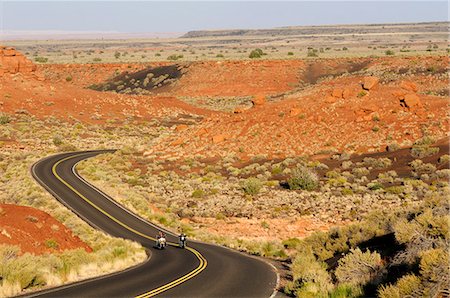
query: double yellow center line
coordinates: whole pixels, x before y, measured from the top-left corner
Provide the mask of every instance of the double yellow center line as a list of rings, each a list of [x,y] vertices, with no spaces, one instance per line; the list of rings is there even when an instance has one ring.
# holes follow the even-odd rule
[[[56,169],[60,163],[84,155],[84,153],[67,157],[60,160],[55,163],[52,167],[52,172],[56,178],[66,186],[77,195],[97,210],[121,226],[130,231],[142,237],[155,241],[156,239],[141,232],[129,226],[113,216],[98,206],[78,191],[71,185],[58,175]],[[204,270],[207,266],[207,260],[196,250],[190,247],[185,248],[195,255],[199,261],[198,267],[193,270],[185,275],[169,283],[135,297],[138,298],[143,298],[152,297],[157,295],[174,287],[179,285],[184,282],[192,278],[197,275]],[[168,242],[168,244],[172,246],[176,246],[177,244]]]

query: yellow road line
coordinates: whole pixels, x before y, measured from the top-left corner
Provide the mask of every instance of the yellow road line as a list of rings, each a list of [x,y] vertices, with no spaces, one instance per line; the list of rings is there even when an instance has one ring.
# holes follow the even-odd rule
[[[85,154],[84,153],[67,157],[56,162],[52,167],[52,172],[56,178],[76,194],[88,203],[97,210],[118,224],[130,231],[138,235],[151,240],[155,241],[155,238],[147,235],[138,231],[127,225],[105,211],[95,204],[90,200],[83,195],[67,182],[59,176],[56,170],[57,166],[63,162],[80,156]],[[135,298],[143,298],[152,297],[170,289],[192,278],[197,275],[204,270],[207,266],[207,260],[196,250],[190,247],[186,247],[186,249],[193,253],[199,261],[199,266],[192,271],[185,275],[167,284],[157,288],[153,290],[142,294]],[[168,244],[172,246],[177,246],[177,244],[169,242]]]

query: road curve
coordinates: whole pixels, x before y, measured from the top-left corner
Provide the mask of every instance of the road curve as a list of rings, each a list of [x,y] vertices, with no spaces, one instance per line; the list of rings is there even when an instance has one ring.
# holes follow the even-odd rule
[[[118,204],[105,194],[88,183],[76,173],[75,166],[80,161],[111,150],[98,150],[57,154],[40,160],[32,166],[32,176],[57,199],[93,226],[115,236],[129,239],[139,242],[150,251],[152,256],[145,263],[121,272],[30,294],[31,297],[142,297],[267,297],[271,296],[276,286],[277,274],[271,266],[260,260],[223,247],[197,242],[188,242],[189,249],[181,249],[171,246],[164,250],[154,249],[154,237],[160,228],[140,218]],[[167,233],[169,242],[176,242],[176,235]]]

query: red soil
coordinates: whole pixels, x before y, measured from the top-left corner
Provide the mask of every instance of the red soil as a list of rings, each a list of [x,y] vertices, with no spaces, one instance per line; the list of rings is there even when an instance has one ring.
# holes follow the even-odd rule
[[[76,236],[74,236],[70,230],[48,214],[42,211],[29,207],[20,206],[5,204],[0,204],[0,244],[15,245],[20,247],[22,253],[28,252],[36,254],[42,254],[55,251],[59,252],[70,249],[82,248],[91,253],[91,248]]]
[[[188,65],[186,74],[168,91],[150,96],[141,96],[92,91],[84,87],[92,84],[103,82],[117,71],[135,71],[150,66],[161,66],[169,63],[135,64],[46,65],[38,67],[37,73],[32,77],[20,74],[6,75],[0,78],[0,110],[9,113],[28,113],[44,118],[52,115],[64,119],[77,119],[84,122],[103,123],[110,118],[120,123],[126,118],[145,120],[156,118],[169,120],[167,125],[175,125],[180,114],[192,114],[202,116],[204,120],[197,124],[175,130],[173,136],[165,140],[154,149],[172,155],[205,153],[211,156],[225,155],[234,152],[244,157],[259,154],[277,157],[316,153],[326,150],[361,152],[374,152],[383,150],[387,144],[394,141],[405,145],[422,136],[424,129],[438,137],[445,137],[448,131],[448,79],[445,75],[449,57],[400,57],[306,60],[277,60],[202,62],[194,62]],[[178,97],[256,96],[260,99],[255,107],[236,114],[228,114],[195,107],[178,100]],[[380,81],[370,90],[363,90],[362,84],[369,75],[380,76]],[[429,93],[437,93],[445,96],[434,96]],[[294,89],[305,84],[302,89]],[[413,69],[412,75],[406,72]],[[352,73],[361,70],[365,73]]]

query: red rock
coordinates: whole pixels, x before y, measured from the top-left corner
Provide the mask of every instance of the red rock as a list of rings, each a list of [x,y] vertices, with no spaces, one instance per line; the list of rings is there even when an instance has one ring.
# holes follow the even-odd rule
[[[202,128],[198,130],[195,135],[197,136],[201,136],[206,134],[209,132],[204,128]]]
[[[325,100],[326,103],[335,103],[337,100],[338,99],[332,96],[328,96]]]
[[[28,59],[20,53],[13,48],[1,47],[0,56],[0,68],[2,71],[2,73],[9,73],[14,74],[20,72],[25,74],[34,72],[36,70],[36,66]]]
[[[418,88],[416,84],[410,81],[401,81],[400,85],[400,88],[410,91],[417,92],[418,90]]]
[[[377,86],[379,82],[379,78],[375,77],[371,76],[373,77],[365,77],[363,81],[363,89],[368,90],[370,90]]]
[[[184,143],[184,140],[181,138],[180,138],[176,140],[171,143],[172,146],[178,146]]]
[[[336,89],[333,89],[332,94],[333,97],[338,98],[342,98],[343,96],[343,89],[338,88],[334,88]]]
[[[352,92],[349,88],[345,88],[343,91],[342,96],[344,99],[347,99],[351,97],[352,93]]]
[[[252,100],[253,105],[256,106],[260,106],[264,105],[266,101],[265,96],[259,95],[258,96],[254,96],[254,98]]]
[[[221,135],[216,135],[212,137],[212,139],[213,143],[218,144],[216,143],[220,143],[226,140],[227,138],[227,136],[223,134],[219,134]]]
[[[411,94],[407,94],[404,96],[404,100],[403,100],[406,107],[410,108],[417,107],[422,105],[420,98],[416,94],[412,93]]]
[[[175,130],[178,132],[185,130],[189,127],[188,126],[184,124],[179,124],[181,125],[176,126]]]
[[[3,51],[3,56],[15,56],[16,54],[16,50],[13,48],[5,48]]]
[[[362,110],[365,112],[371,113],[379,111],[380,109],[377,105],[373,104],[368,104],[364,106],[363,105]]]
[[[407,94],[407,92],[403,90],[399,90],[401,89],[397,90],[396,90],[392,92],[393,96],[394,96],[400,100],[403,100],[405,95]]]
[[[289,112],[290,116],[294,117],[299,115],[304,111],[300,108],[295,107],[291,108]]]

